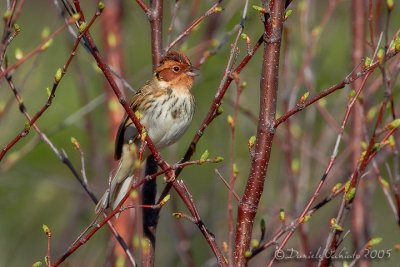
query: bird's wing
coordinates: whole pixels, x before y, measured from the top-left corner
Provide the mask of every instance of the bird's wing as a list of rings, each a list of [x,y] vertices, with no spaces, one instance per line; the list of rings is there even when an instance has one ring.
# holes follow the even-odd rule
[[[115,147],[115,151],[114,156],[116,160],[120,159],[122,155],[123,145],[128,143],[130,139],[135,142],[139,134],[135,126],[129,117],[125,115],[119,127],[116,138]],[[153,87],[149,81],[133,96],[132,100],[131,107],[134,112],[138,111],[142,113],[141,107],[146,108],[147,104],[151,98],[148,97],[148,95],[154,93]]]

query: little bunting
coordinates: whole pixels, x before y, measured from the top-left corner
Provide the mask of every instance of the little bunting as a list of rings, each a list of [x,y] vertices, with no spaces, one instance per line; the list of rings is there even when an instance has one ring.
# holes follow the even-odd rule
[[[183,53],[174,51],[166,54],[155,71],[152,78],[133,96],[131,104],[132,110],[140,115],[140,122],[145,128],[147,133],[158,150],[175,143],[184,133],[192,120],[195,107],[195,102],[191,91],[196,74],[195,69],[189,60]],[[135,162],[138,157],[138,150],[141,146],[141,138],[139,132],[126,114],[119,127],[116,138],[115,147],[115,159],[120,161],[111,181],[110,186],[99,201],[95,209],[97,213],[109,208],[115,209],[120,202],[128,192],[133,176]],[[149,152],[147,148],[143,155],[148,155]]]

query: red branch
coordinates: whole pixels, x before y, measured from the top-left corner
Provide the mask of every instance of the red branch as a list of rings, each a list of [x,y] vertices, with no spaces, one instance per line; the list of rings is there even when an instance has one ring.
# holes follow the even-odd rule
[[[254,220],[259,202],[262,194],[270,156],[272,147],[272,143],[275,131],[274,127],[278,86],[279,65],[279,61],[282,31],[284,18],[285,1],[270,1],[271,14],[265,16],[265,43],[261,76],[260,83],[260,109],[256,143],[255,148],[255,153],[253,158],[249,176],[242,199],[238,208],[238,216],[236,230],[236,235],[234,256],[235,266],[246,266],[246,261],[245,252],[249,249],[249,245],[251,237]]]
[[[155,69],[158,65],[161,59],[163,54],[162,33],[163,5],[163,1],[161,0],[154,0],[152,1],[151,2],[151,12],[149,18],[150,25],[151,29],[151,37],[152,55],[153,69]]]
[[[184,31],[173,41],[169,44],[165,50],[168,51],[174,46],[178,43],[184,38],[201,22],[207,17],[215,13],[219,12],[217,8],[219,6],[220,2],[219,0],[217,3],[216,3],[208,10],[201,16],[197,19]]]

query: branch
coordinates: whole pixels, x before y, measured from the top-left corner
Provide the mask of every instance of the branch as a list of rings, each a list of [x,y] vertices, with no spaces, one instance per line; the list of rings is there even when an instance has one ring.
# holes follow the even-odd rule
[[[75,41],[71,52],[67,60],[62,69],[58,69],[54,78],[55,79],[47,100],[43,107],[39,110],[20,133],[12,140],[3,149],[0,154],[0,162],[5,155],[15,144],[29,133],[30,128],[43,114],[47,109],[51,106],[53,98],[55,97],[55,93],[64,75],[67,71],[69,66],[73,59],[76,54],[77,49],[81,39],[82,39],[85,34],[93,24],[94,22],[101,13],[97,11],[90,21],[78,36]],[[7,71],[2,73],[0,76],[5,74]]]
[[[162,36],[163,30],[162,31],[163,8],[163,0],[152,0],[151,3],[151,12],[149,18],[150,25],[151,31],[151,41],[152,53],[153,71],[157,67],[161,59],[164,52],[163,47],[162,40]]]
[[[136,116],[128,103],[122,95],[118,87],[108,66],[104,61],[89,32],[87,30],[84,35],[91,52],[99,67],[101,69],[111,88],[114,92],[125,111],[139,132],[143,132],[144,128]],[[198,216],[192,199],[185,194],[180,183],[175,180],[175,172],[170,170],[171,168],[167,162],[163,160],[159,152],[150,138],[147,134],[145,140],[147,146],[154,157],[155,161],[166,174],[167,179],[181,197],[183,201],[194,217]],[[206,229],[203,224],[199,224],[198,226],[203,235],[205,236],[211,248],[221,265],[225,265],[222,253],[218,247],[214,238]],[[82,13],[81,9],[76,11]],[[75,0],[75,2],[79,3],[79,1]]]
[[[201,16],[196,20],[184,31],[173,41],[167,46],[165,50],[168,51],[174,46],[178,43],[182,41],[191,31],[207,17],[213,14],[221,11],[220,7],[219,9],[218,7],[220,3],[220,1],[218,1],[208,10]]]
[[[263,189],[272,147],[272,143],[275,131],[274,129],[278,86],[280,48],[284,17],[285,1],[270,1],[270,14],[265,14],[265,43],[261,76],[260,81],[260,109],[256,143],[255,148],[255,153],[252,162],[249,176],[242,199],[238,208],[238,212],[234,256],[234,264],[237,266],[246,266],[246,261],[245,254],[249,247],[254,220]]]

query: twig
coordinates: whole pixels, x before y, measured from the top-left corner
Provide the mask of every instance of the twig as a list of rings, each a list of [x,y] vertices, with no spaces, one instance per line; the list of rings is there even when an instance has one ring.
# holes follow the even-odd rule
[[[165,48],[165,51],[168,51],[173,47],[180,42],[188,35],[189,35],[192,30],[207,17],[211,15],[220,11],[220,8],[218,7],[220,3],[220,1],[217,1],[214,5],[201,16],[196,20],[185,30],[173,41]]]
[[[25,56],[13,64],[8,67],[4,70],[2,70],[0,74],[0,78],[4,77],[7,74],[12,70],[16,69],[17,68],[24,63],[33,56],[38,53],[45,51],[48,47],[49,46],[52,39],[65,30],[68,26],[76,21],[72,18],[71,17],[67,24],[65,24],[59,28],[54,32],[43,40],[37,47]],[[79,41],[82,37],[82,35],[79,39]]]
[[[251,53],[247,54],[237,66],[234,70],[229,73],[232,75],[228,75],[225,71],[221,82],[207,114],[203,120],[200,126],[192,140],[181,162],[189,161],[195,151],[197,144],[207,128],[212,121],[219,115],[217,110],[220,105],[222,100],[230,85],[233,80],[234,76],[239,74],[252,58],[260,46],[263,41],[263,34],[257,42],[253,47]],[[171,185],[169,183],[164,189],[161,194],[159,198],[158,202],[162,199],[168,194],[171,189]],[[229,65],[232,60],[233,55],[232,53],[228,61],[228,65],[225,69],[229,69]],[[176,169],[176,177],[178,177],[182,169]],[[244,12],[243,14],[244,18],[246,15]]]
[[[292,116],[300,111],[316,102],[321,99],[340,89],[344,88],[347,85],[352,83],[356,80],[367,75],[375,70],[381,63],[380,61],[376,61],[369,66],[364,70],[353,75],[351,74],[344,79],[338,83],[325,90],[313,97],[308,99],[304,104],[298,105],[287,112],[278,118],[277,118],[275,123],[274,128],[276,128],[285,121]],[[388,60],[392,58],[397,55],[400,51],[390,50],[386,55],[384,60]]]
[[[62,68],[58,70],[56,74],[54,83],[47,100],[43,107],[41,108],[29,122],[27,126],[11,141],[7,144],[5,148],[1,151],[0,156],[0,162],[5,155],[20,139],[24,137],[29,133],[29,129],[43,114],[47,109],[51,106],[53,98],[55,97],[55,93],[62,79],[74,57],[80,41],[84,35],[93,24],[96,19],[100,14],[98,10],[90,21],[81,33],[76,39],[71,52],[66,62]],[[7,71],[2,72],[2,75],[4,75],[9,71],[5,70]]]
[[[232,191],[232,193],[235,198],[239,203],[240,199],[240,198],[238,194],[231,188],[230,188],[229,184],[219,171],[218,169],[215,169],[215,171],[219,178],[223,181],[224,185],[228,188],[229,191]]]

